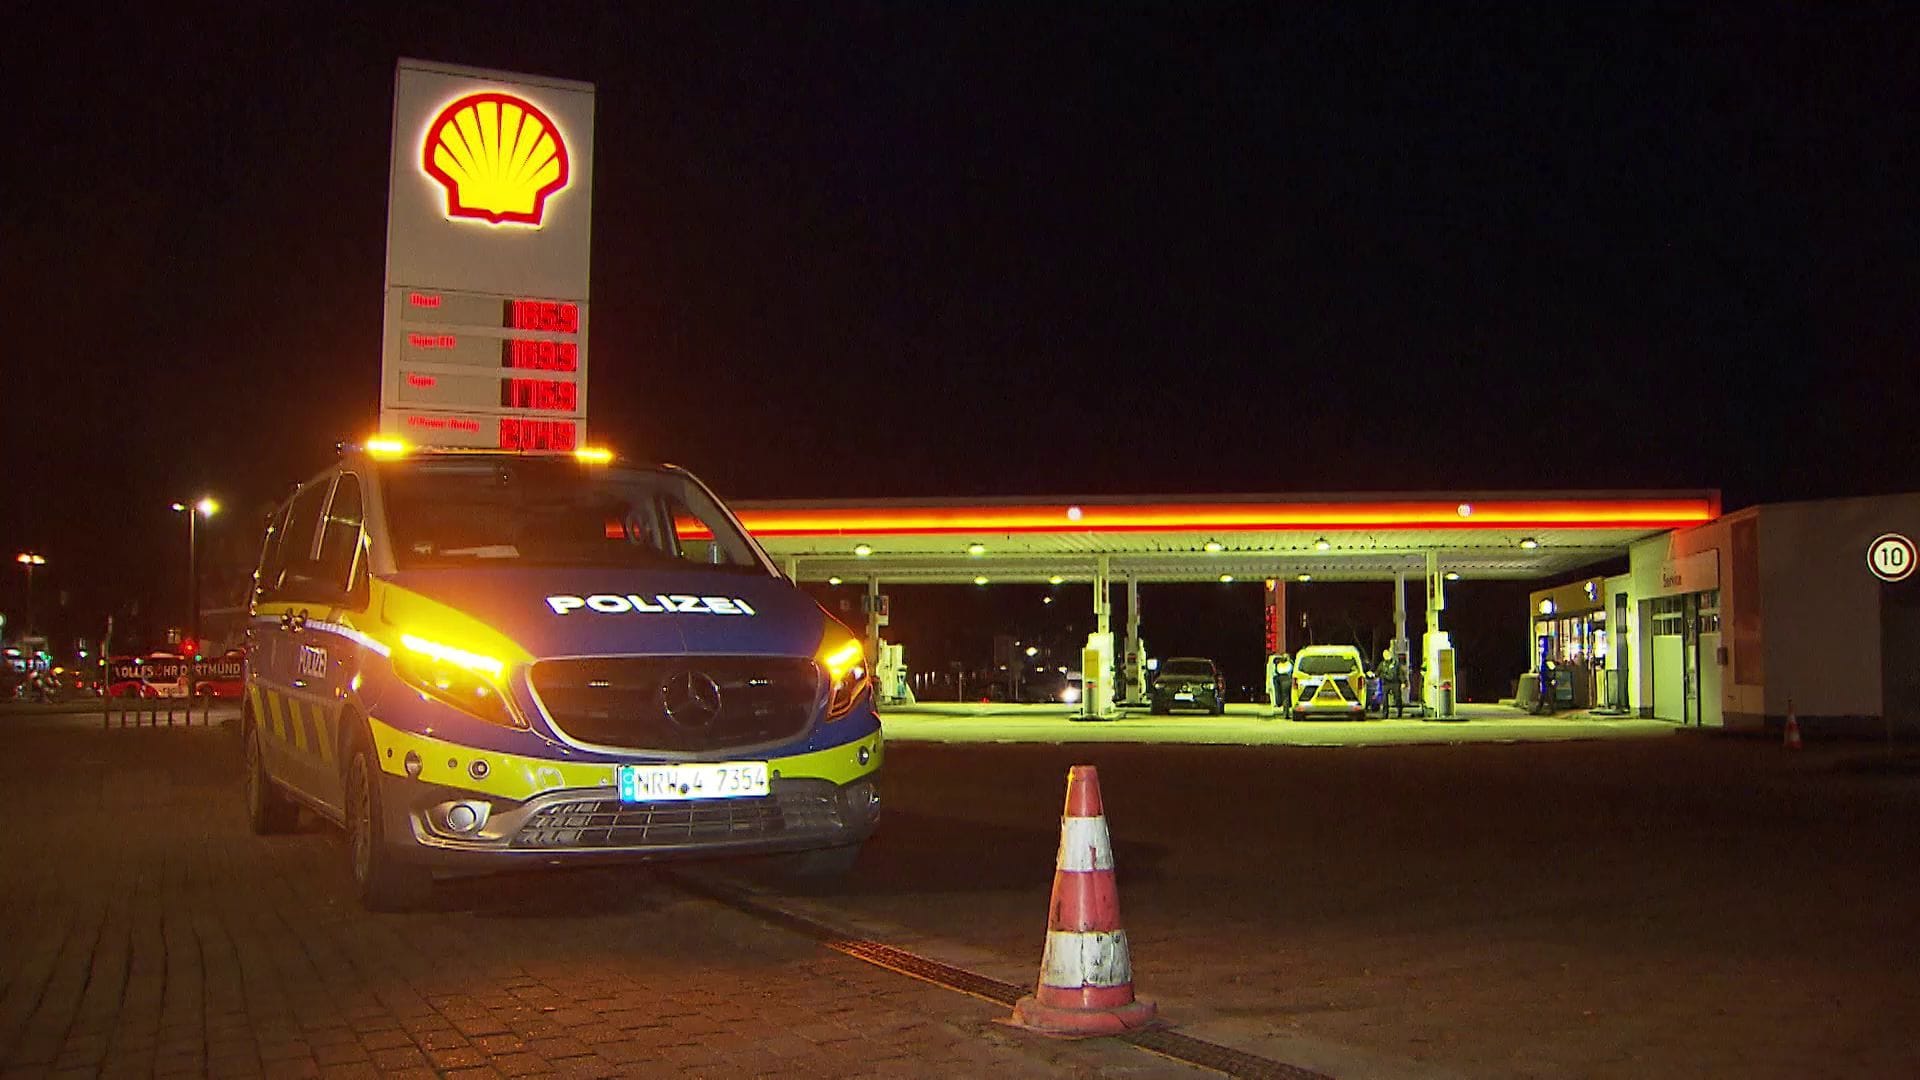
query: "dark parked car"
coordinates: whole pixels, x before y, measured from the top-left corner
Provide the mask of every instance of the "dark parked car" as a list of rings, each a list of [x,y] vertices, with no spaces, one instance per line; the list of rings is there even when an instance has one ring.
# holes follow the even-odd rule
[[[1149,698],[1151,713],[1166,714],[1175,709],[1202,709],[1217,716],[1224,713],[1226,692],[1222,672],[1210,658],[1172,658],[1162,663],[1151,687]]]

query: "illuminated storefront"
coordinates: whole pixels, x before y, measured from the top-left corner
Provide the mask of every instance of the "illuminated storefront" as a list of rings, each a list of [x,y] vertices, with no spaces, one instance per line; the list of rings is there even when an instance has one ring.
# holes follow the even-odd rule
[[[1617,697],[1605,675],[1614,646],[1610,636],[1609,599],[1613,594],[1606,579],[1594,577],[1531,594],[1533,665],[1537,672],[1543,660],[1551,662],[1557,673],[1556,704],[1565,707],[1587,707],[1605,704]]]

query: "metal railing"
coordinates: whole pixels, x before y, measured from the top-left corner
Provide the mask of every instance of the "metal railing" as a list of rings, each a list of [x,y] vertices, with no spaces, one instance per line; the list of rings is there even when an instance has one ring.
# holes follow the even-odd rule
[[[218,699],[210,695],[197,696],[190,694],[183,697],[151,697],[102,695],[102,728],[110,728],[174,726],[177,718],[181,725],[191,725],[198,710],[201,725],[210,725],[213,721],[213,711]]]

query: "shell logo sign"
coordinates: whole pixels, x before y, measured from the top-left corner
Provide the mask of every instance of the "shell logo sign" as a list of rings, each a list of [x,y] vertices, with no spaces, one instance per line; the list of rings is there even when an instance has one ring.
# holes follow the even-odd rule
[[[495,224],[542,225],[548,198],[567,187],[571,177],[565,137],[546,113],[519,96],[493,90],[465,95],[446,105],[428,126],[423,142],[421,164],[426,174],[446,189],[446,215],[452,219],[472,219]]]

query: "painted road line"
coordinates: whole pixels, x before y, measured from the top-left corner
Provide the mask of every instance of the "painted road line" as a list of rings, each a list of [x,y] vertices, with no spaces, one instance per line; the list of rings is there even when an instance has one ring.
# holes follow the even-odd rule
[[[663,870],[662,877],[697,895],[814,940],[833,951],[909,977],[1009,1008],[1030,990],[876,941],[849,936],[826,924],[782,908],[769,899],[706,874],[677,870]],[[1252,1080],[1333,1080],[1327,1075],[1161,1028],[1128,1032],[1112,1037],[1142,1049],[1186,1064]]]

